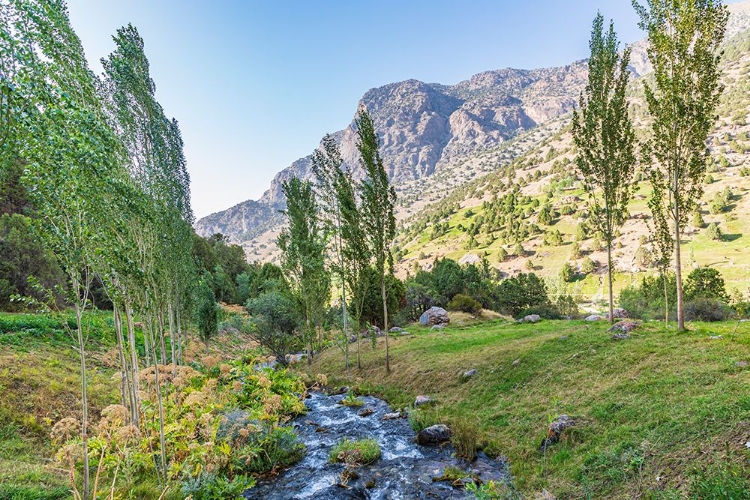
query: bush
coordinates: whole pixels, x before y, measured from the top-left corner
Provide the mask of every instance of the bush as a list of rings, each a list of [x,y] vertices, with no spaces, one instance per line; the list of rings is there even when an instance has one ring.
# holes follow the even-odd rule
[[[714,298],[699,297],[685,302],[684,308],[685,318],[689,321],[706,321],[710,322],[717,321],[724,321],[730,319],[733,315],[733,310],[723,302]]]
[[[705,298],[718,299],[724,302],[729,302],[729,298],[727,294],[724,280],[718,270],[708,267],[695,268],[687,277],[684,285],[686,301],[698,298]]]
[[[673,273],[669,273],[665,275],[647,276],[642,279],[639,285],[628,287],[621,291],[619,299],[620,306],[627,310],[631,317],[643,319],[663,319],[665,312],[665,280],[670,319],[676,314],[676,280]]]
[[[498,287],[497,292],[496,308],[501,312],[515,317],[529,308],[542,306],[547,307],[551,307],[545,284],[539,278],[535,273],[522,273],[517,276],[503,280]]]
[[[437,305],[436,299],[434,298],[435,292],[426,286],[409,279],[406,284],[406,303],[404,308],[399,314],[404,316],[407,321],[417,321],[423,312],[433,306]]]
[[[714,222],[711,222],[706,229],[706,235],[710,240],[717,241],[721,241],[722,237],[721,231],[718,225]]]
[[[283,292],[271,291],[262,294],[256,298],[248,301],[246,307],[248,311],[252,316],[252,328],[248,332],[262,347],[270,351],[282,365],[286,363],[286,356],[293,348],[298,347],[302,340],[294,335],[300,322],[300,314],[297,303]]]
[[[456,456],[463,458],[469,461],[473,461],[476,455],[478,440],[478,431],[475,423],[463,418],[456,418],[450,423],[451,435],[451,442],[454,447]]]
[[[448,309],[454,311],[460,311],[475,314],[481,313],[482,305],[470,296],[462,294],[456,294],[448,304]]]
[[[209,473],[204,473],[198,477],[185,482],[182,488],[182,492],[186,498],[191,498],[194,500],[216,500],[227,499],[231,500],[243,498],[243,493],[254,486],[256,482],[254,478],[243,476],[235,476],[232,480]]]
[[[352,465],[366,465],[374,462],[380,458],[381,454],[380,447],[374,439],[368,439],[354,440],[344,439],[335,445],[331,450],[329,454],[329,461],[333,463],[340,462]]]
[[[575,272],[572,266],[569,262],[565,262],[561,270],[560,275],[563,281],[568,282],[572,282],[575,277]]]
[[[262,473],[289,466],[303,458],[306,448],[299,440],[293,429],[286,427],[274,427],[261,433],[260,437],[255,438],[239,451],[238,458],[235,462],[235,467],[247,474]]]

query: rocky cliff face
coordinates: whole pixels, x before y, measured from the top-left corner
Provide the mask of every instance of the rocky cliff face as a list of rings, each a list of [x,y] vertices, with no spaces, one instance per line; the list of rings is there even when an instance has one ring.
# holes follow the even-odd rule
[[[481,73],[453,86],[425,83],[413,79],[369,90],[358,103],[371,113],[381,140],[381,155],[393,184],[424,178],[463,158],[499,144],[528,129],[571,110],[585,82],[586,66],[583,61],[565,67],[536,70],[506,69]],[[225,211],[210,215],[196,222],[196,231],[205,237],[218,231],[238,243],[252,239],[277,222],[277,212],[284,204],[281,183],[292,177],[311,178],[311,155],[296,161],[276,175],[270,187],[258,201],[246,201]],[[345,163],[357,174],[361,172],[357,161],[356,132],[353,121],[349,127],[335,134]]]
[[[586,84],[587,66],[584,60],[562,67],[531,70],[505,69],[483,72],[452,86],[409,80],[372,89],[363,96],[359,103],[371,113],[381,140],[381,154],[391,179],[398,189],[441,172],[451,176],[461,175],[461,165],[518,135],[570,112],[577,103],[579,94]],[[238,244],[256,240],[281,222],[278,212],[284,205],[281,183],[292,177],[311,178],[311,155],[296,161],[276,175],[269,188],[258,201],[246,201],[225,211],[210,215],[196,222],[196,231],[205,237],[219,231]],[[353,121],[347,128],[334,134],[346,164],[357,174],[362,172],[357,161],[356,134]],[[730,15],[726,36],[727,40],[750,27],[750,0],[729,5]],[[647,74],[651,69],[646,52],[647,42],[643,40],[632,45],[631,69],[636,76]],[[467,179],[471,177],[471,172],[465,172]]]

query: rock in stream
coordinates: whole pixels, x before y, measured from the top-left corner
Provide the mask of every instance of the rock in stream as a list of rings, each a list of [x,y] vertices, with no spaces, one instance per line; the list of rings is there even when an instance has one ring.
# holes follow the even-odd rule
[[[393,412],[385,401],[369,396],[361,397],[365,405],[361,408],[351,408],[338,404],[345,395],[328,396],[314,392],[305,402],[309,412],[293,421],[293,425],[301,440],[308,447],[305,458],[273,479],[258,482],[257,486],[247,491],[244,496],[249,499],[281,500],[306,499],[370,499],[385,500],[408,499],[459,499],[472,498],[464,490],[444,481],[437,482],[432,479],[440,477],[447,466],[458,467],[483,481],[504,481],[510,478],[507,465],[504,461],[491,459],[481,453],[472,464],[454,457],[451,445],[435,446],[420,446],[415,443],[415,434],[405,418],[384,420],[383,415]],[[350,439],[373,438],[381,446],[382,458],[371,465],[359,467],[355,478],[350,478],[345,486],[341,484],[341,475],[345,468],[343,464],[328,463],[329,450],[340,440],[346,438]],[[365,416],[359,416],[366,408],[373,411]]]

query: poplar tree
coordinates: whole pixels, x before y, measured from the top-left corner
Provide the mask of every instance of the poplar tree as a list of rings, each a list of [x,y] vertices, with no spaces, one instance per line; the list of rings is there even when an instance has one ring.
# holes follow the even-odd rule
[[[294,177],[282,183],[282,189],[287,201],[287,207],[284,212],[290,224],[281,233],[277,241],[282,254],[282,266],[301,306],[303,314],[303,334],[308,352],[308,363],[312,362],[315,331],[321,327],[322,319],[321,313],[324,309],[330,296],[330,276],[325,265],[325,254],[326,244],[318,207],[311,183]]]
[[[357,132],[358,136],[357,147],[360,154],[360,163],[366,175],[360,186],[362,202],[362,224],[372,252],[375,270],[380,282],[383,311],[386,352],[386,371],[390,373],[389,342],[386,279],[386,274],[392,274],[393,259],[391,246],[396,233],[395,210],[396,196],[395,189],[391,186],[379,152],[379,142],[372,119],[364,107],[359,110],[357,121]]]
[[[589,198],[590,222],[604,238],[607,248],[610,323],[614,323],[613,310],[613,273],[612,248],[617,230],[624,222],[627,216],[627,206],[631,198],[633,187],[632,181],[636,163],[634,130],[628,111],[626,92],[629,76],[630,48],[625,49],[621,57],[618,52],[619,45],[612,21],[607,32],[603,31],[604,20],[600,13],[594,19],[591,38],[588,82],[580,97],[580,110],[574,110],[572,128],[573,137],[577,150],[576,165]]]
[[[685,330],[681,265],[681,236],[697,201],[703,193],[702,181],[705,175],[709,153],[706,141],[716,121],[716,110],[723,87],[720,83],[720,46],[723,40],[729,13],[720,0],[648,0],[645,7],[634,0],[632,4],[640,17],[639,26],[648,33],[648,57],[654,69],[654,84],[644,83],[645,95],[651,120],[651,136],[645,146],[646,155],[653,163],[650,173],[650,179],[655,195],[663,198],[651,204],[666,210],[666,218],[671,226],[676,277],[678,330]]]

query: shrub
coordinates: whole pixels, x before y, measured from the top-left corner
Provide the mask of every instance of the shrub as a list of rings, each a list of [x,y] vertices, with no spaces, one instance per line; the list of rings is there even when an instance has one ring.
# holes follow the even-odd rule
[[[517,276],[503,280],[498,287],[497,294],[496,306],[499,311],[503,313],[515,316],[527,309],[532,307],[545,306],[549,307],[550,303],[545,284],[539,278],[535,273],[522,273]]]
[[[581,266],[581,272],[588,274],[592,273],[596,268],[596,264],[595,263],[590,257],[586,256],[582,261]]]
[[[730,300],[727,294],[724,280],[718,270],[708,267],[699,267],[690,272],[685,281],[685,296],[686,300],[690,300],[698,298],[705,298],[718,299],[726,303]]]
[[[579,314],[579,310],[578,306],[573,297],[567,294],[563,294],[558,297],[555,303],[555,307],[561,316],[568,318],[576,318]]]
[[[246,308],[253,317],[252,322],[253,327],[248,332],[260,345],[271,352],[279,363],[286,364],[286,355],[300,343],[300,339],[295,337],[295,332],[300,322],[300,314],[297,303],[284,293],[277,291],[269,291],[247,302]]]
[[[712,221],[706,229],[706,235],[710,240],[719,241],[722,239],[722,234],[720,229],[716,223]]]
[[[569,262],[565,262],[561,270],[560,275],[563,281],[567,282],[571,282],[575,279],[575,274],[574,270],[572,266]]]
[[[406,303],[402,311],[405,317],[409,321],[417,321],[423,312],[433,306],[437,305],[436,299],[434,298],[435,292],[426,286],[409,279],[406,284],[406,293],[405,291]]]
[[[622,289],[619,299],[620,306],[627,310],[631,317],[643,319],[663,319],[665,312],[665,282],[670,317],[673,317],[676,311],[676,280],[673,273],[669,273],[665,276],[661,275],[643,277],[640,284]]]
[[[684,309],[686,319],[690,321],[706,321],[710,322],[717,321],[723,321],[729,319],[733,316],[733,310],[723,302],[714,298],[699,297],[685,302]]]
[[[341,400],[339,404],[349,407],[362,407],[365,403],[352,392],[348,392],[346,396]]]
[[[380,447],[374,439],[368,439],[354,440],[344,439],[336,444],[331,450],[329,454],[329,461],[333,463],[340,462],[352,465],[366,465],[374,462],[380,458],[381,454]]]
[[[259,437],[253,439],[245,446],[241,448],[235,461],[235,467],[246,474],[263,473],[294,464],[303,458],[306,448],[299,440],[293,429],[286,427],[279,427],[275,426],[260,433]]]
[[[456,294],[448,304],[448,309],[454,311],[460,311],[475,314],[481,313],[482,305],[470,296],[462,294]]]
[[[183,484],[182,491],[186,498],[191,498],[194,500],[213,500],[226,499],[231,500],[243,498],[243,493],[254,486],[256,482],[254,478],[243,476],[236,476],[231,480],[224,477],[209,473],[204,473],[198,477],[187,481]]]
[[[693,216],[692,223],[692,225],[696,228],[704,228],[705,226],[705,222],[702,216],[701,212],[696,210]]]

